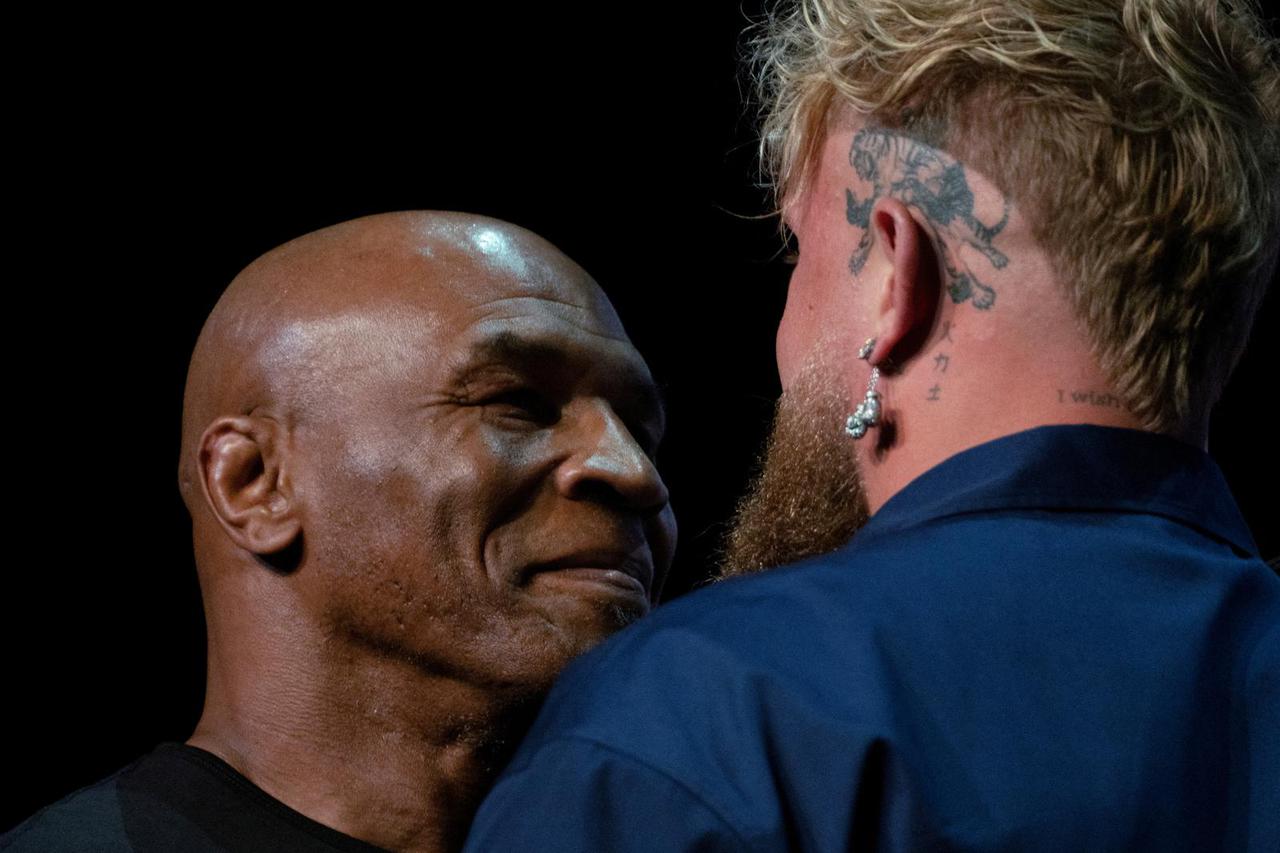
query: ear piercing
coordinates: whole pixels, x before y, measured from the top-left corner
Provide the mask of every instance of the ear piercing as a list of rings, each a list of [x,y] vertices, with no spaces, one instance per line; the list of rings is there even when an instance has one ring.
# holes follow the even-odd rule
[[[881,411],[880,396],[876,389],[879,377],[879,368],[872,366],[867,392],[863,400],[846,420],[845,431],[855,440],[860,439],[866,435],[868,428],[879,424]],[[876,338],[869,338],[859,351],[859,359],[868,360],[876,342]]]

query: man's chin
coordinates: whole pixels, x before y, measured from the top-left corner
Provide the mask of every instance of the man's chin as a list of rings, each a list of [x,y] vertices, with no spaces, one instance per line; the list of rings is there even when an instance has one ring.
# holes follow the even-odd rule
[[[867,520],[869,513],[852,440],[842,428],[850,407],[845,401],[839,376],[816,365],[810,365],[777,403],[773,425],[759,468],[745,496],[740,501],[724,545],[719,578],[755,572],[829,552],[843,545]]]

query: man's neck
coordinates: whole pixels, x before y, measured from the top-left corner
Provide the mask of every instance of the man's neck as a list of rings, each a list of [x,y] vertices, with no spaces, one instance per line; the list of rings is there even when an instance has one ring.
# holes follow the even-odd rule
[[[228,675],[211,659],[209,689],[204,714],[188,743],[217,755],[266,792],[302,814],[343,833],[387,849],[443,852],[460,848],[472,816],[532,714],[527,702],[495,699],[493,692],[438,676],[427,676],[408,661],[366,660],[338,671],[308,672],[306,666],[246,676],[242,671]]]
[[[918,476],[956,454],[986,442],[1042,425],[1087,424],[1143,430],[1143,424],[1128,410],[1084,347],[1054,346],[1051,340],[1017,349],[1004,342],[958,341],[936,343],[908,369],[881,382],[886,427],[873,431],[859,449],[869,505],[872,512]]]

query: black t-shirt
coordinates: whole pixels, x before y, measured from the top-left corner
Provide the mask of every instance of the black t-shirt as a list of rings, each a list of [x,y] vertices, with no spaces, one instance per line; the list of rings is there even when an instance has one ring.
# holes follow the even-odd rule
[[[215,755],[194,747],[174,743],[161,745],[153,752],[98,783],[77,792],[37,813],[0,839],[0,849],[8,851],[182,851],[186,853],[213,851],[339,851],[346,853],[370,853],[381,849],[336,831],[305,816],[267,794]]]

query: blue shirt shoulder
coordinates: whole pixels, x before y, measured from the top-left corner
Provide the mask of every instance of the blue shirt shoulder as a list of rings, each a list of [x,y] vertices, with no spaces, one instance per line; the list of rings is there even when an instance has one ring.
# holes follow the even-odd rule
[[[569,667],[522,748],[477,818],[469,849],[834,850],[863,844],[887,849],[1147,847],[1264,849],[1277,838],[1280,725],[1280,582],[1258,558],[1215,466],[1202,453],[1159,437],[1098,427],[1038,429],[968,451],[929,472],[890,501],[849,545],[831,555],[707,589],[668,606]]]

